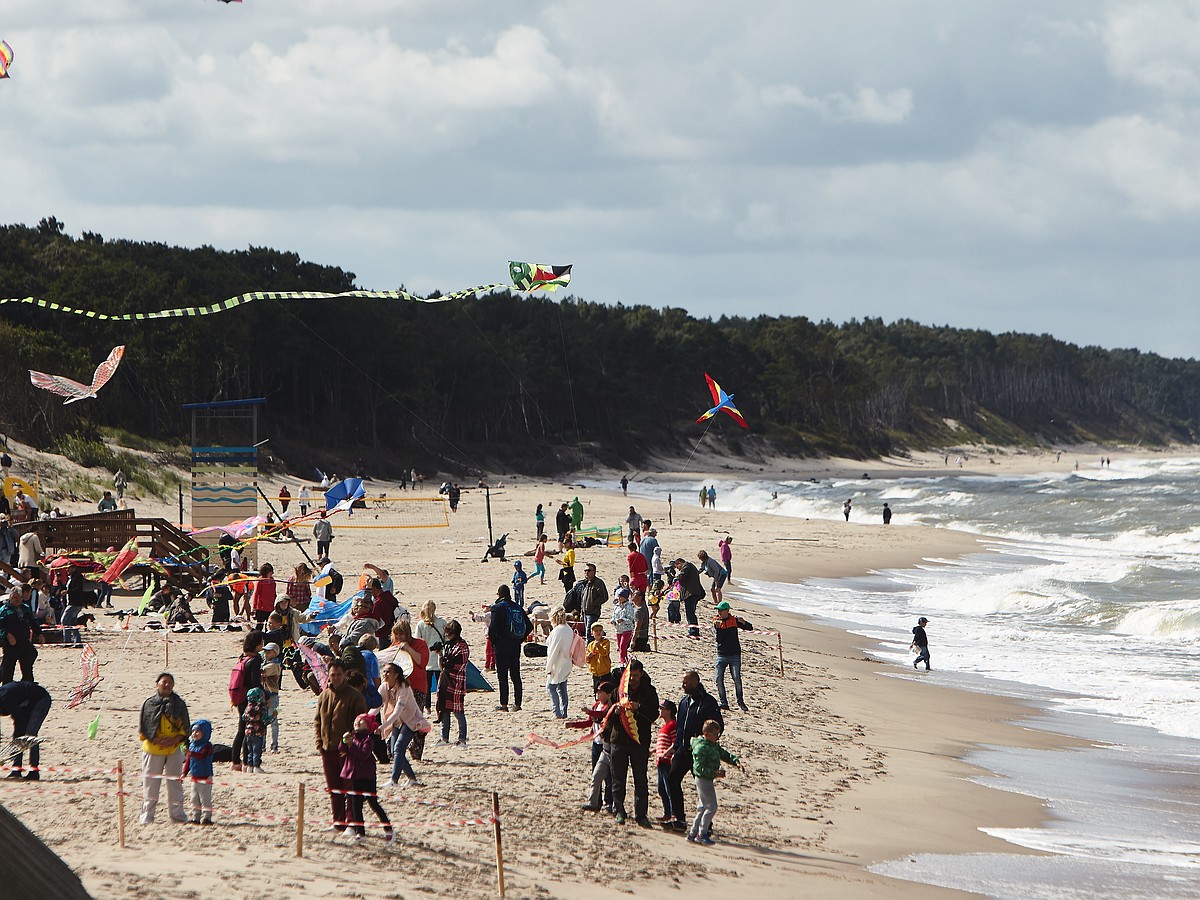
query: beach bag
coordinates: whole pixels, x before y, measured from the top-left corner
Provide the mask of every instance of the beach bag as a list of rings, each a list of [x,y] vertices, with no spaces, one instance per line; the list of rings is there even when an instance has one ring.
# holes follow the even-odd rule
[[[228,690],[231,705],[238,706],[246,702],[248,690],[246,683],[245,666],[249,657],[242,657],[235,665],[231,671]]]
[[[577,668],[583,668],[587,666],[587,647],[583,637],[576,633],[573,636],[570,654],[572,665]]]
[[[543,644],[533,642],[529,642],[524,645],[523,650],[525,656],[531,658],[542,658],[547,656],[547,647]]]
[[[344,583],[343,576],[336,569],[332,569],[329,574],[331,580],[328,589],[328,593],[336,597],[342,590]]]
[[[511,636],[518,641],[523,641],[529,633],[529,620],[527,615],[524,610],[514,604],[507,604],[508,629]]]

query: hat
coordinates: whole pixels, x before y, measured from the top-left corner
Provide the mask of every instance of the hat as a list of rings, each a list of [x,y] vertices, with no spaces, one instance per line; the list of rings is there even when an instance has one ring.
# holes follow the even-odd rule
[[[927,624],[929,620],[928,619],[924,617],[920,617],[917,624],[922,625]]]
[[[731,608],[730,604],[726,601],[722,601],[716,605],[716,610],[728,610]]]
[[[272,651],[276,653],[280,653],[280,646],[276,643],[272,642],[265,645],[264,651]]]
[[[631,596],[631,591],[627,588],[621,587],[616,590],[616,595],[619,597],[627,597]]]

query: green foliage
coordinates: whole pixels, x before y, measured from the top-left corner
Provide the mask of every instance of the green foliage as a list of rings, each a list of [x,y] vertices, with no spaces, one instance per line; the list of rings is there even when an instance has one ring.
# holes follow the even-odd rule
[[[652,452],[690,446],[698,433],[693,420],[709,403],[702,375],[706,369],[732,392],[754,430],[788,453],[866,456],[908,447],[984,441],[1013,444],[1078,440],[1192,441],[1200,421],[1200,364],[1137,352],[1072,346],[1046,335],[1002,334],[869,319],[838,325],[796,317],[696,319],[680,309],[599,305],[572,298],[524,297],[501,292],[444,305],[365,300],[261,302],[218,316],[108,324],[11,305],[0,322],[0,357],[0,427],[44,446],[58,446],[82,464],[112,469],[119,465],[139,484],[161,493],[174,488],[161,472],[167,463],[186,466],[187,402],[267,397],[259,432],[293,468],[349,471],[359,461],[380,476],[412,464],[425,469],[501,468],[544,471],[637,461]],[[41,296],[69,306],[114,312],[206,305],[249,290],[342,291],[354,287],[354,274],[263,247],[231,252],[106,239],[91,232],[76,241],[50,216],[36,227],[0,226],[0,288],[5,296]],[[126,360],[100,399],[65,406],[28,385],[28,367],[84,379],[117,342],[127,345]],[[739,426],[721,415],[711,428],[735,454],[741,450]]]

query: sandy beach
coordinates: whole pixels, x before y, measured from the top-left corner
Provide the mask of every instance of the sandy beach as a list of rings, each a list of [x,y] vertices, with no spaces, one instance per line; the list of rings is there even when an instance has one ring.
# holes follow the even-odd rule
[[[193,717],[213,720],[216,740],[230,743],[236,723],[225,694],[229,670],[239,653],[241,634],[163,635],[119,627],[103,615],[90,641],[100,655],[104,682],[93,697],[72,711],[60,701],[78,680],[78,651],[44,647],[35,672],[57,701],[45,726],[42,765],[51,769],[40,784],[0,782],[0,800],[69,863],[95,897],[256,897],[281,886],[312,897],[495,896],[496,878],[491,825],[447,824],[486,818],[494,790],[500,798],[508,897],[721,896],[732,887],[766,897],[952,896],[958,893],[874,875],[867,866],[918,852],[1022,851],[979,832],[979,827],[1035,825],[1044,815],[1039,801],[978,786],[960,757],[974,745],[1068,746],[1068,741],[1022,725],[1037,712],[1006,699],[938,687],[936,672],[917,679],[868,657],[860,638],[755,604],[739,593],[739,579],[798,582],[813,576],[841,577],[977,552],[977,536],[924,527],[789,519],[765,514],[701,509],[692,497],[666,506],[566,484],[506,477],[490,492],[495,533],[508,532],[511,558],[533,547],[535,505],[544,503],[549,523],[558,504],[578,495],[585,506],[584,527],[617,525],[632,505],[656,522],[665,557],[715,551],[720,536],[734,535],[734,584],[727,597],[755,629],[781,633],[785,674],[781,677],[774,637],[745,636],[742,667],[750,713],[730,712],[723,744],[745,762],[720,784],[715,847],[697,847],[668,832],[645,830],[579,811],[588,777],[587,748],[514,750],[533,732],[558,742],[576,736],[552,718],[541,660],[524,660],[525,702],[521,713],[496,712],[496,694],[468,695],[469,750],[430,746],[416,767],[425,787],[382,791],[399,838],[390,846],[377,837],[358,847],[339,846],[322,831],[330,815],[312,739],[313,696],[285,683],[281,705],[281,752],[264,758],[265,775],[234,773],[219,765],[214,793],[218,828],[135,824],[140,792],[137,714],[166,664]],[[483,662],[483,626],[469,619],[511,577],[511,564],[479,562],[488,540],[483,491],[468,490],[446,529],[335,530],[333,557],[350,584],[365,560],[390,569],[408,609],[434,599],[441,615],[462,620],[474,662]],[[780,464],[778,477],[824,477],[830,470],[943,474],[1050,470],[1054,454],[1005,454],[995,462],[948,469],[931,453],[911,460]],[[712,690],[712,642],[667,640],[662,629],[659,652],[640,655],[660,695],[678,700],[681,673],[694,666]],[[625,550],[598,548],[579,552],[579,561],[594,561],[610,589],[625,569]],[[114,768],[121,759],[126,773],[127,849],[118,851]],[[259,555],[284,573],[302,559],[296,547],[262,544]],[[304,859],[295,859],[297,786],[307,788]],[[590,700],[590,675],[577,668],[568,687],[573,711]],[[556,603],[562,596],[550,564],[547,585],[530,584],[526,596]],[[139,513],[174,518],[173,508],[139,500]],[[100,715],[97,739],[87,740],[87,725]],[[651,770],[651,816],[660,811]],[[690,780],[684,784],[690,814],[696,802]],[[713,612],[705,600],[701,622]]]

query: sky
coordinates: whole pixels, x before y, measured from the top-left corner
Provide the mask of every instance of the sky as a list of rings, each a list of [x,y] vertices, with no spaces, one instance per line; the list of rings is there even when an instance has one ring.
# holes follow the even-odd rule
[[[1200,322],[1194,299],[1200,267],[1200,2],[875,0],[838,4],[805,0],[549,2],[438,0],[3,0],[0,35],[16,53],[9,79],[0,82],[6,137],[0,171],[1,222],[31,224],[55,215],[70,233],[233,249],[265,245],[352,272],[365,289],[449,290],[506,279],[508,259],[575,265],[572,293],[591,302],[682,307],[695,315],[802,315],[818,321],[871,317],[1001,331],[1045,333],[1080,344],[1200,357]]]

